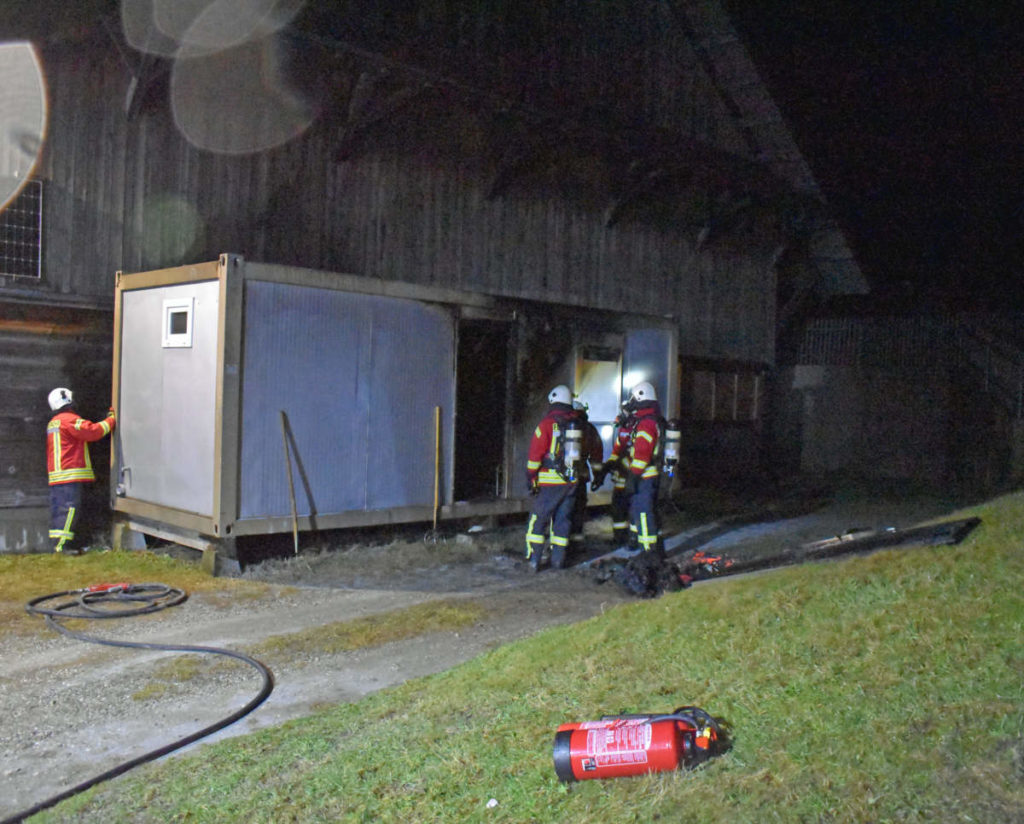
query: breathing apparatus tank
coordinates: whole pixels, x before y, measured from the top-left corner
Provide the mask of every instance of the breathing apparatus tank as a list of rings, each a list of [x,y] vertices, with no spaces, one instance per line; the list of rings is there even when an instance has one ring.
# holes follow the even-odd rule
[[[564,444],[564,461],[567,477],[570,482],[577,480],[579,464],[582,458],[582,448],[583,428],[578,420],[570,420],[565,423]]]
[[[664,455],[664,466],[666,475],[670,477],[674,475],[675,469],[679,462],[680,457],[681,435],[681,422],[677,419],[672,419],[666,422],[665,430]]]

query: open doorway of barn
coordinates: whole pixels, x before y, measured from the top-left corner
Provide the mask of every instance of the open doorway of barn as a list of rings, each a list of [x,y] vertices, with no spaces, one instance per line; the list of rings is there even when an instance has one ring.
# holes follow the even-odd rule
[[[453,491],[456,502],[498,497],[504,493],[506,480],[504,476],[509,340],[509,326],[508,322],[485,319],[463,319],[459,321],[458,334],[456,376],[456,410],[454,436],[454,472]]]

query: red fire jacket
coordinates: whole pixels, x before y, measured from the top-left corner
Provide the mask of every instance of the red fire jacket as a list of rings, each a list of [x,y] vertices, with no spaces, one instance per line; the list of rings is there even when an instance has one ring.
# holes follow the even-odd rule
[[[112,431],[116,425],[113,413],[98,424],[79,417],[74,411],[64,410],[56,414],[47,425],[47,464],[49,485],[95,480],[87,442],[98,441]]]
[[[620,429],[619,435],[613,447],[612,458],[621,460],[635,476],[646,478],[659,476],[660,472],[660,451],[658,419],[660,415],[660,407],[655,403],[638,409],[634,412],[631,429]]]
[[[578,419],[578,412],[563,404],[553,404],[535,429],[528,452],[527,477],[530,485],[547,486],[565,485],[569,482],[559,471],[559,463],[563,460],[561,436],[568,421]]]

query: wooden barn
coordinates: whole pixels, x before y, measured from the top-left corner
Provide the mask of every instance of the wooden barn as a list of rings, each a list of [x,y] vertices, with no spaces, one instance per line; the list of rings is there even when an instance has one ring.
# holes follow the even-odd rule
[[[752,471],[762,451],[765,385],[771,378],[779,334],[800,325],[804,307],[821,296],[866,291],[861,274],[783,120],[720,6],[715,0],[612,0],[600,3],[373,2],[262,4],[239,2],[234,15],[216,15],[214,5],[84,0],[75,4],[40,2],[14,16],[0,10],[0,73],[16,66],[20,85],[0,114],[41,96],[45,106],[19,137],[0,144],[0,176],[9,192],[0,191],[0,453],[0,553],[43,550],[47,522],[44,443],[47,391],[58,384],[74,388],[80,414],[95,418],[108,408],[114,387],[115,277],[219,261],[226,251],[251,261],[374,285],[370,291],[459,296],[448,305],[543,319],[516,334],[501,405],[508,432],[528,431],[555,374],[583,388],[579,364],[595,358],[601,330],[622,342],[632,323],[670,330],[672,361],[661,390],[688,427],[688,472],[700,479]],[[99,502],[113,505],[118,477],[105,477],[94,492]],[[491,346],[487,325],[466,323],[465,334]],[[438,506],[453,507],[461,491],[452,477]],[[615,374],[625,384],[624,343],[616,351]],[[515,501],[518,490],[497,483],[498,498]],[[107,466],[110,447],[104,441],[93,454]],[[487,481],[469,483],[475,498],[491,483]]]

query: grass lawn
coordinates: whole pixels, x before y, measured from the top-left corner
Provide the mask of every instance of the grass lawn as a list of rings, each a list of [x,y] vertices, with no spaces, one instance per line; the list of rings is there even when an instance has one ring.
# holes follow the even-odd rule
[[[441,673],[271,729],[224,741],[141,768],[41,814],[33,821],[168,822],[846,822],[1024,822],[1024,495],[1013,494],[955,514],[980,516],[983,523],[958,546],[907,548],[706,583],[653,600],[629,603],[583,623],[545,631]],[[688,703],[700,706],[727,723],[733,745],[727,753],[697,770],[564,785],[557,782],[552,765],[552,743],[558,724],[622,712],[664,712]]]

